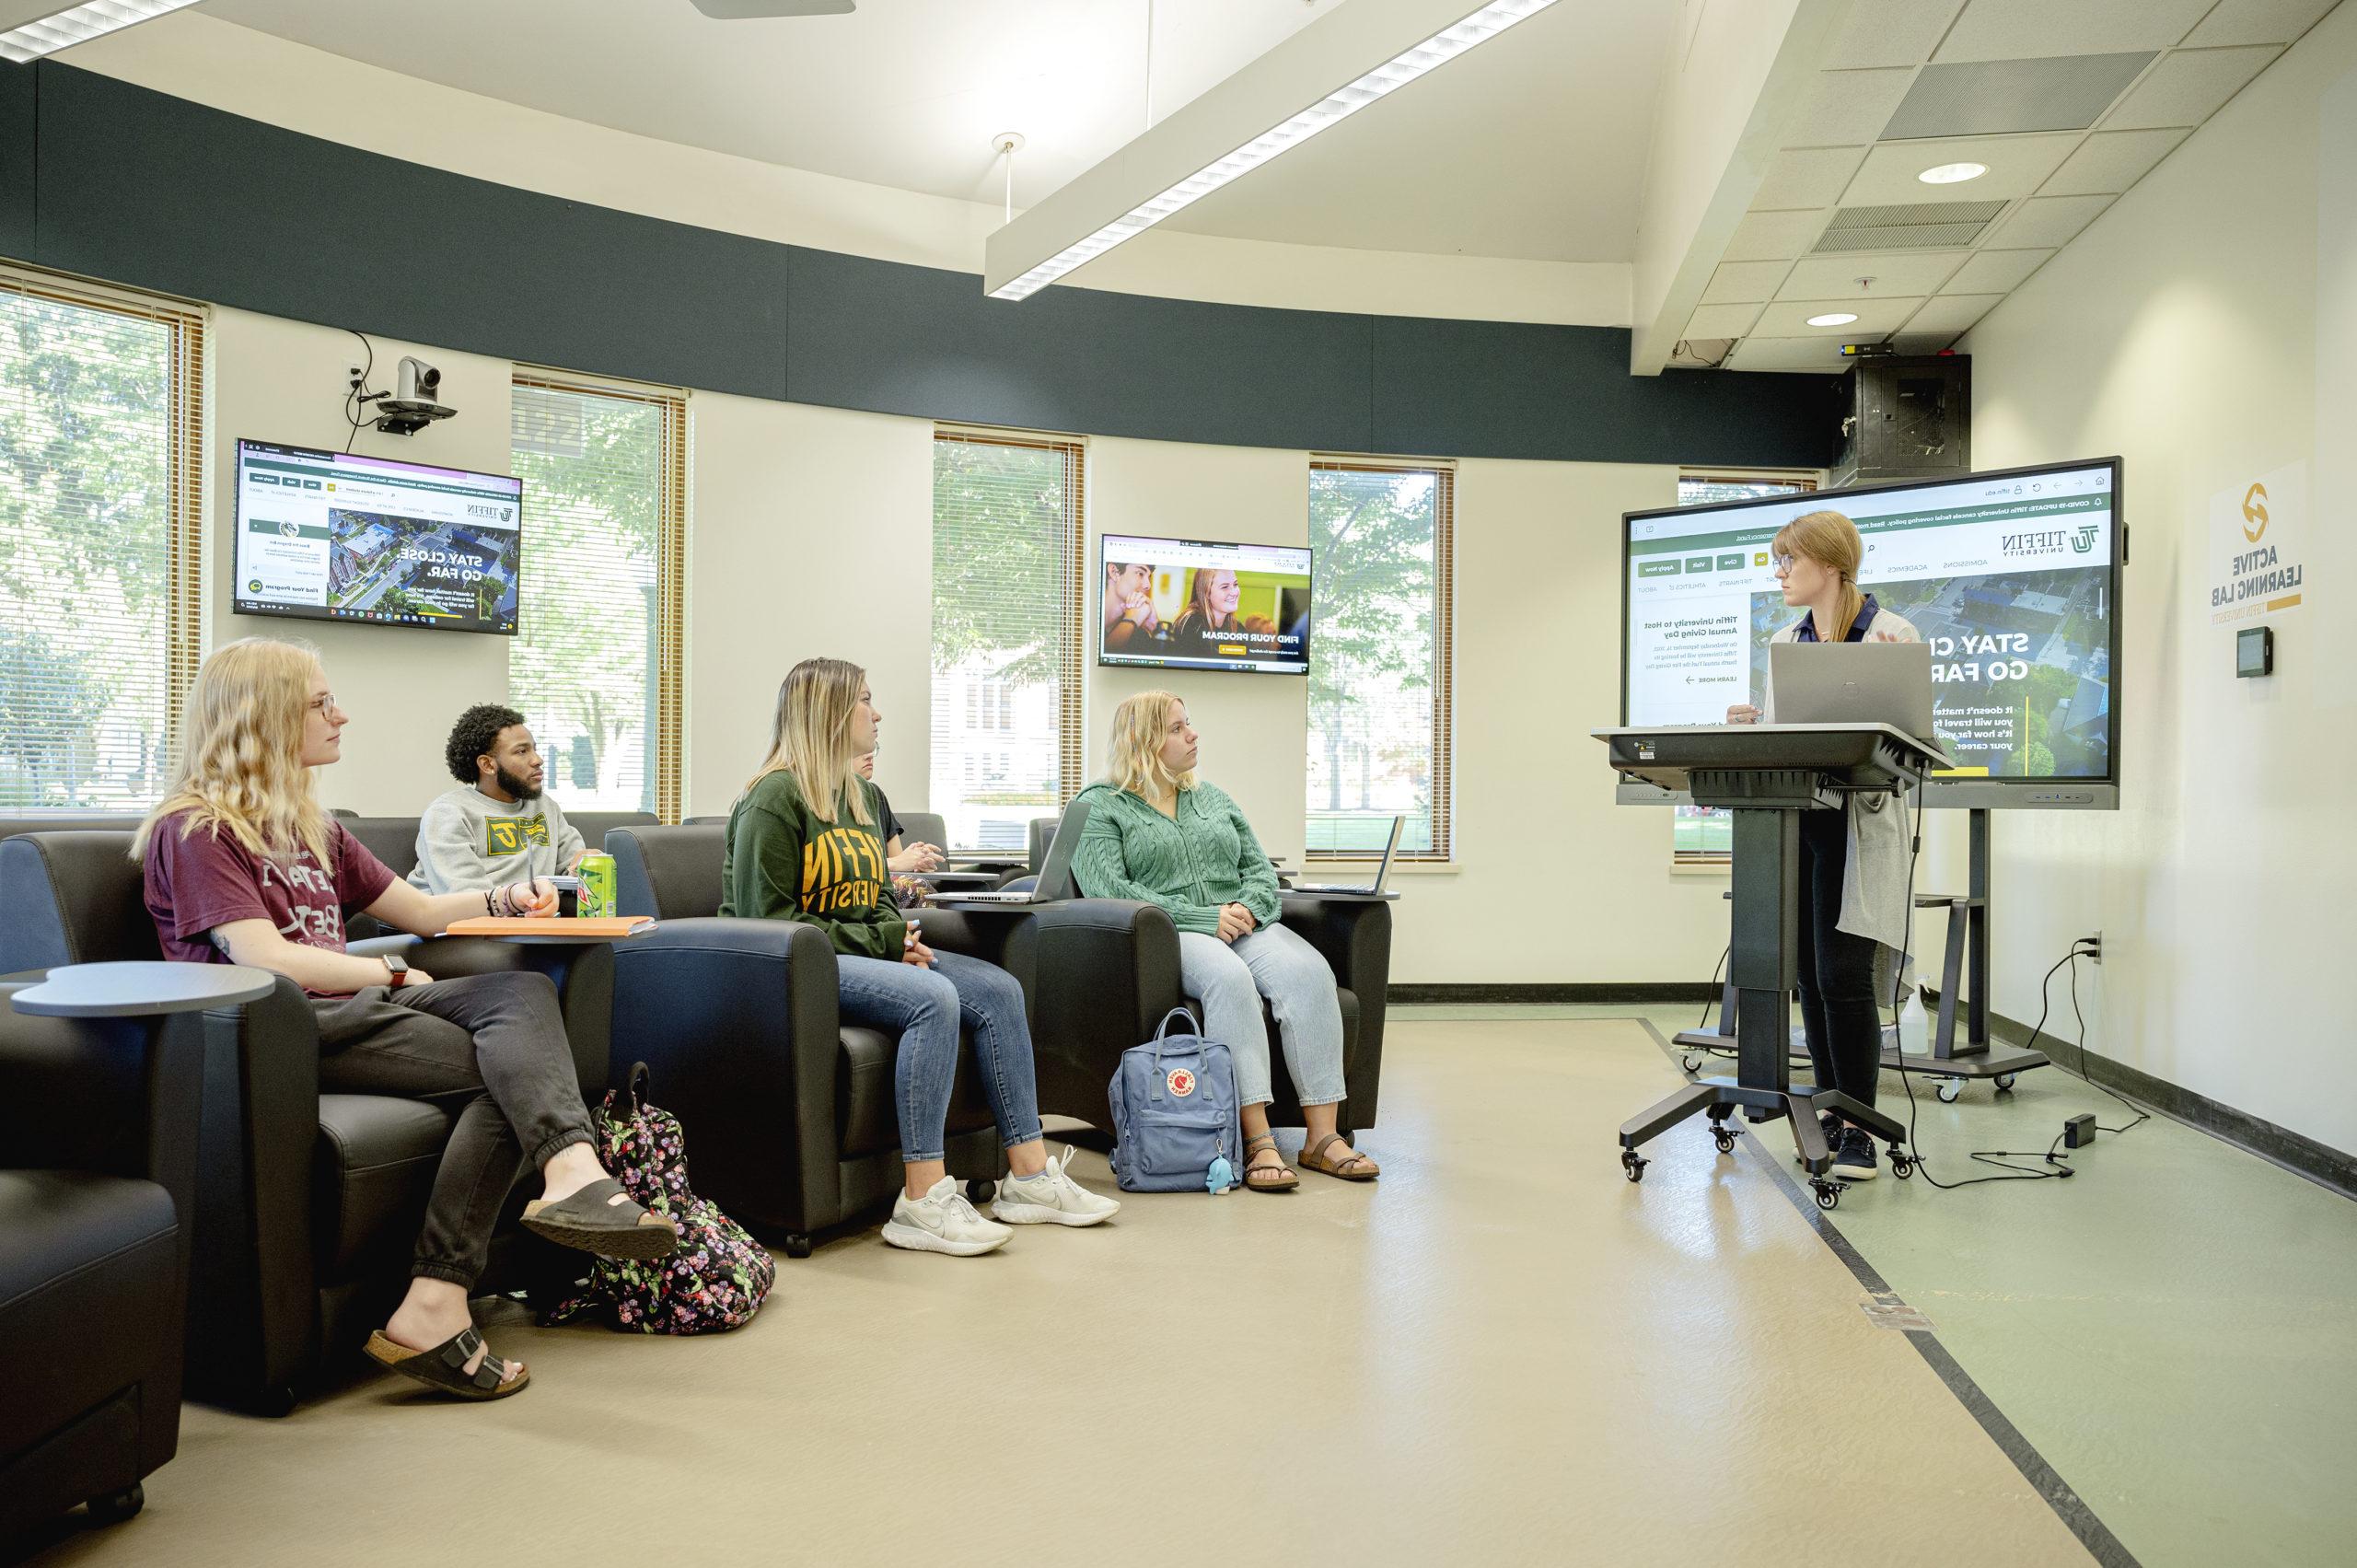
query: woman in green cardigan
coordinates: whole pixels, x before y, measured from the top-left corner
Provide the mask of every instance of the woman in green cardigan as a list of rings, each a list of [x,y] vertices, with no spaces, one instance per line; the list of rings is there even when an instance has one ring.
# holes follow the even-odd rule
[[[1203,1005],[1205,1036],[1229,1047],[1237,1076],[1248,1158],[1245,1183],[1257,1192],[1289,1190],[1300,1181],[1278,1151],[1266,1109],[1273,1098],[1270,1049],[1260,1004],[1265,996],[1278,1022],[1287,1069],[1296,1089],[1307,1131],[1299,1164],[1344,1179],[1369,1180],[1380,1173],[1374,1160],[1353,1150],[1337,1129],[1339,1107],[1344,1097],[1343,1033],[1335,978],[1323,958],[1301,936],[1283,927],[1276,876],[1240,810],[1222,790],[1194,778],[1200,741],[1180,699],[1165,691],[1130,696],[1115,710],[1109,778],[1081,794],[1091,805],[1073,868],[1085,896],[1152,901],[1169,912],[1179,932],[1182,984]]]

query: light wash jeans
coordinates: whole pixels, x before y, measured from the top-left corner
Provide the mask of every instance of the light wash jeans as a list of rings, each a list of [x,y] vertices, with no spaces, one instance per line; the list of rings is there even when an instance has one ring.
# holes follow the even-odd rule
[[[838,954],[841,1013],[844,1021],[897,1035],[895,1104],[903,1162],[944,1158],[946,1118],[957,1064],[961,1018],[970,1032],[983,1086],[1006,1148],[1043,1136],[1037,1103],[1033,1050],[1020,985],[1007,970],[965,955],[937,951],[935,968]]]
[[[1227,945],[1211,934],[1179,934],[1182,986],[1203,1005],[1205,1038],[1228,1046],[1234,1064],[1240,1105],[1266,1104],[1273,1098],[1271,1056],[1260,1001],[1265,995],[1278,1022],[1288,1071],[1303,1107],[1336,1104],[1345,1098],[1342,1025],[1335,979],[1325,959],[1302,937],[1278,923],[1261,927]]]

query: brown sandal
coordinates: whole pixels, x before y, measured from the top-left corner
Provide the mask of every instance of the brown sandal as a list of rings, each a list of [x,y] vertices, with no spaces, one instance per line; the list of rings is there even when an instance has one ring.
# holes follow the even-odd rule
[[[508,1398],[529,1385],[529,1372],[486,1353],[472,1374],[464,1370],[467,1363],[483,1344],[471,1326],[431,1350],[416,1351],[392,1341],[380,1331],[372,1332],[364,1351],[374,1361],[437,1390],[459,1399],[480,1401]]]
[[[615,1204],[611,1200],[626,1191],[610,1176],[597,1179],[561,1201],[539,1200],[526,1203],[520,1224],[554,1243],[610,1258],[645,1260],[667,1257],[678,1249],[678,1233],[671,1221],[630,1201]]]
[[[1244,1185],[1251,1191],[1271,1192],[1291,1191],[1299,1185],[1299,1175],[1285,1165],[1280,1153],[1276,1167],[1258,1167],[1252,1164],[1253,1156],[1263,1148],[1277,1153],[1276,1140],[1272,1134],[1264,1134],[1248,1140],[1245,1144]]]
[[[1304,1167],[1350,1181],[1371,1181],[1380,1175],[1379,1168],[1373,1160],[1343,1144],[1343,1156],[1337,1158],[1325,1154],[1329,1146],[1341,1143],[1341,1133],[1326,1134],[1313,1145],[1306,1146],[1295,1162]]]

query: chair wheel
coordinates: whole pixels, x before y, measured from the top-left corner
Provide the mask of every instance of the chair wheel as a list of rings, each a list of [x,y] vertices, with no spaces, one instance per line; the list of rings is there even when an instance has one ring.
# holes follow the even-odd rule
[[[1915,1162],[1894,1147],[1890,1154],[1890,1161],[1894,1176],[1901,1179],[1910,1178],[1915,1168]]]
[[[1822,1210],[1831,1211],[1837,1207],[1840,1194],[1839,1189],[1832,1182],[1816,1182],[1816,1202]]]
[[[1962,1079],[1947,1078],[1940,1081],[1936,1087],[1936,1098],[1943,1103],[1956,1103],[1960,1097],[1963,1086]]]
[[[2016,1081],[2016,1074],[2010,1073],[1997,1074],[1993,1080],[1994,1088],[1998,1093],[2009,1092],[2014,1087]]]
[[[144,1507],[144,1488],[135,1482],[128,1489],[90,1498],[87,1504],[88,1515],[93,1525],[103,1527],[119,1524],[137,1515]]]
[[[996,1194],[996,1181],[989,1179],[972,1179],[964,1183],[964,1192],[970,1202],[980,1205],[989,1202]]]
[[[789,1259],[802,1260],[811,1256],[813,1249],[813,1240],[809,1235],[802,1233],[790,1233],[784,1237],[782,1249]]]
[[[1722,1128],[1714,1132],[1714,1141],[1720,1154],[1724,1155],[1731,1154],[1735,1148],[1737,1133],[1736,1130]]]
[[[1651,1161],[1636,1155],[1632,1150],[1623,1150],[1620,1157],[1626,1178],[1631,1184],[1642,1181],[1643,1170]]]

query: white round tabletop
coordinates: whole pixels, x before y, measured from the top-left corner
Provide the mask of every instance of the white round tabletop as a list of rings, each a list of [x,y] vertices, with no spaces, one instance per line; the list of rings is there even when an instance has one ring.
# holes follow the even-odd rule
[[[269,971],[245,966],[159,961],[120,961],[52,968],[40,982],[11,993],[8,1002],[17,1011],[30,1015],[59,1016],[134,1016],[193,1011],[255,1001],[273,991],[277,977]]]

